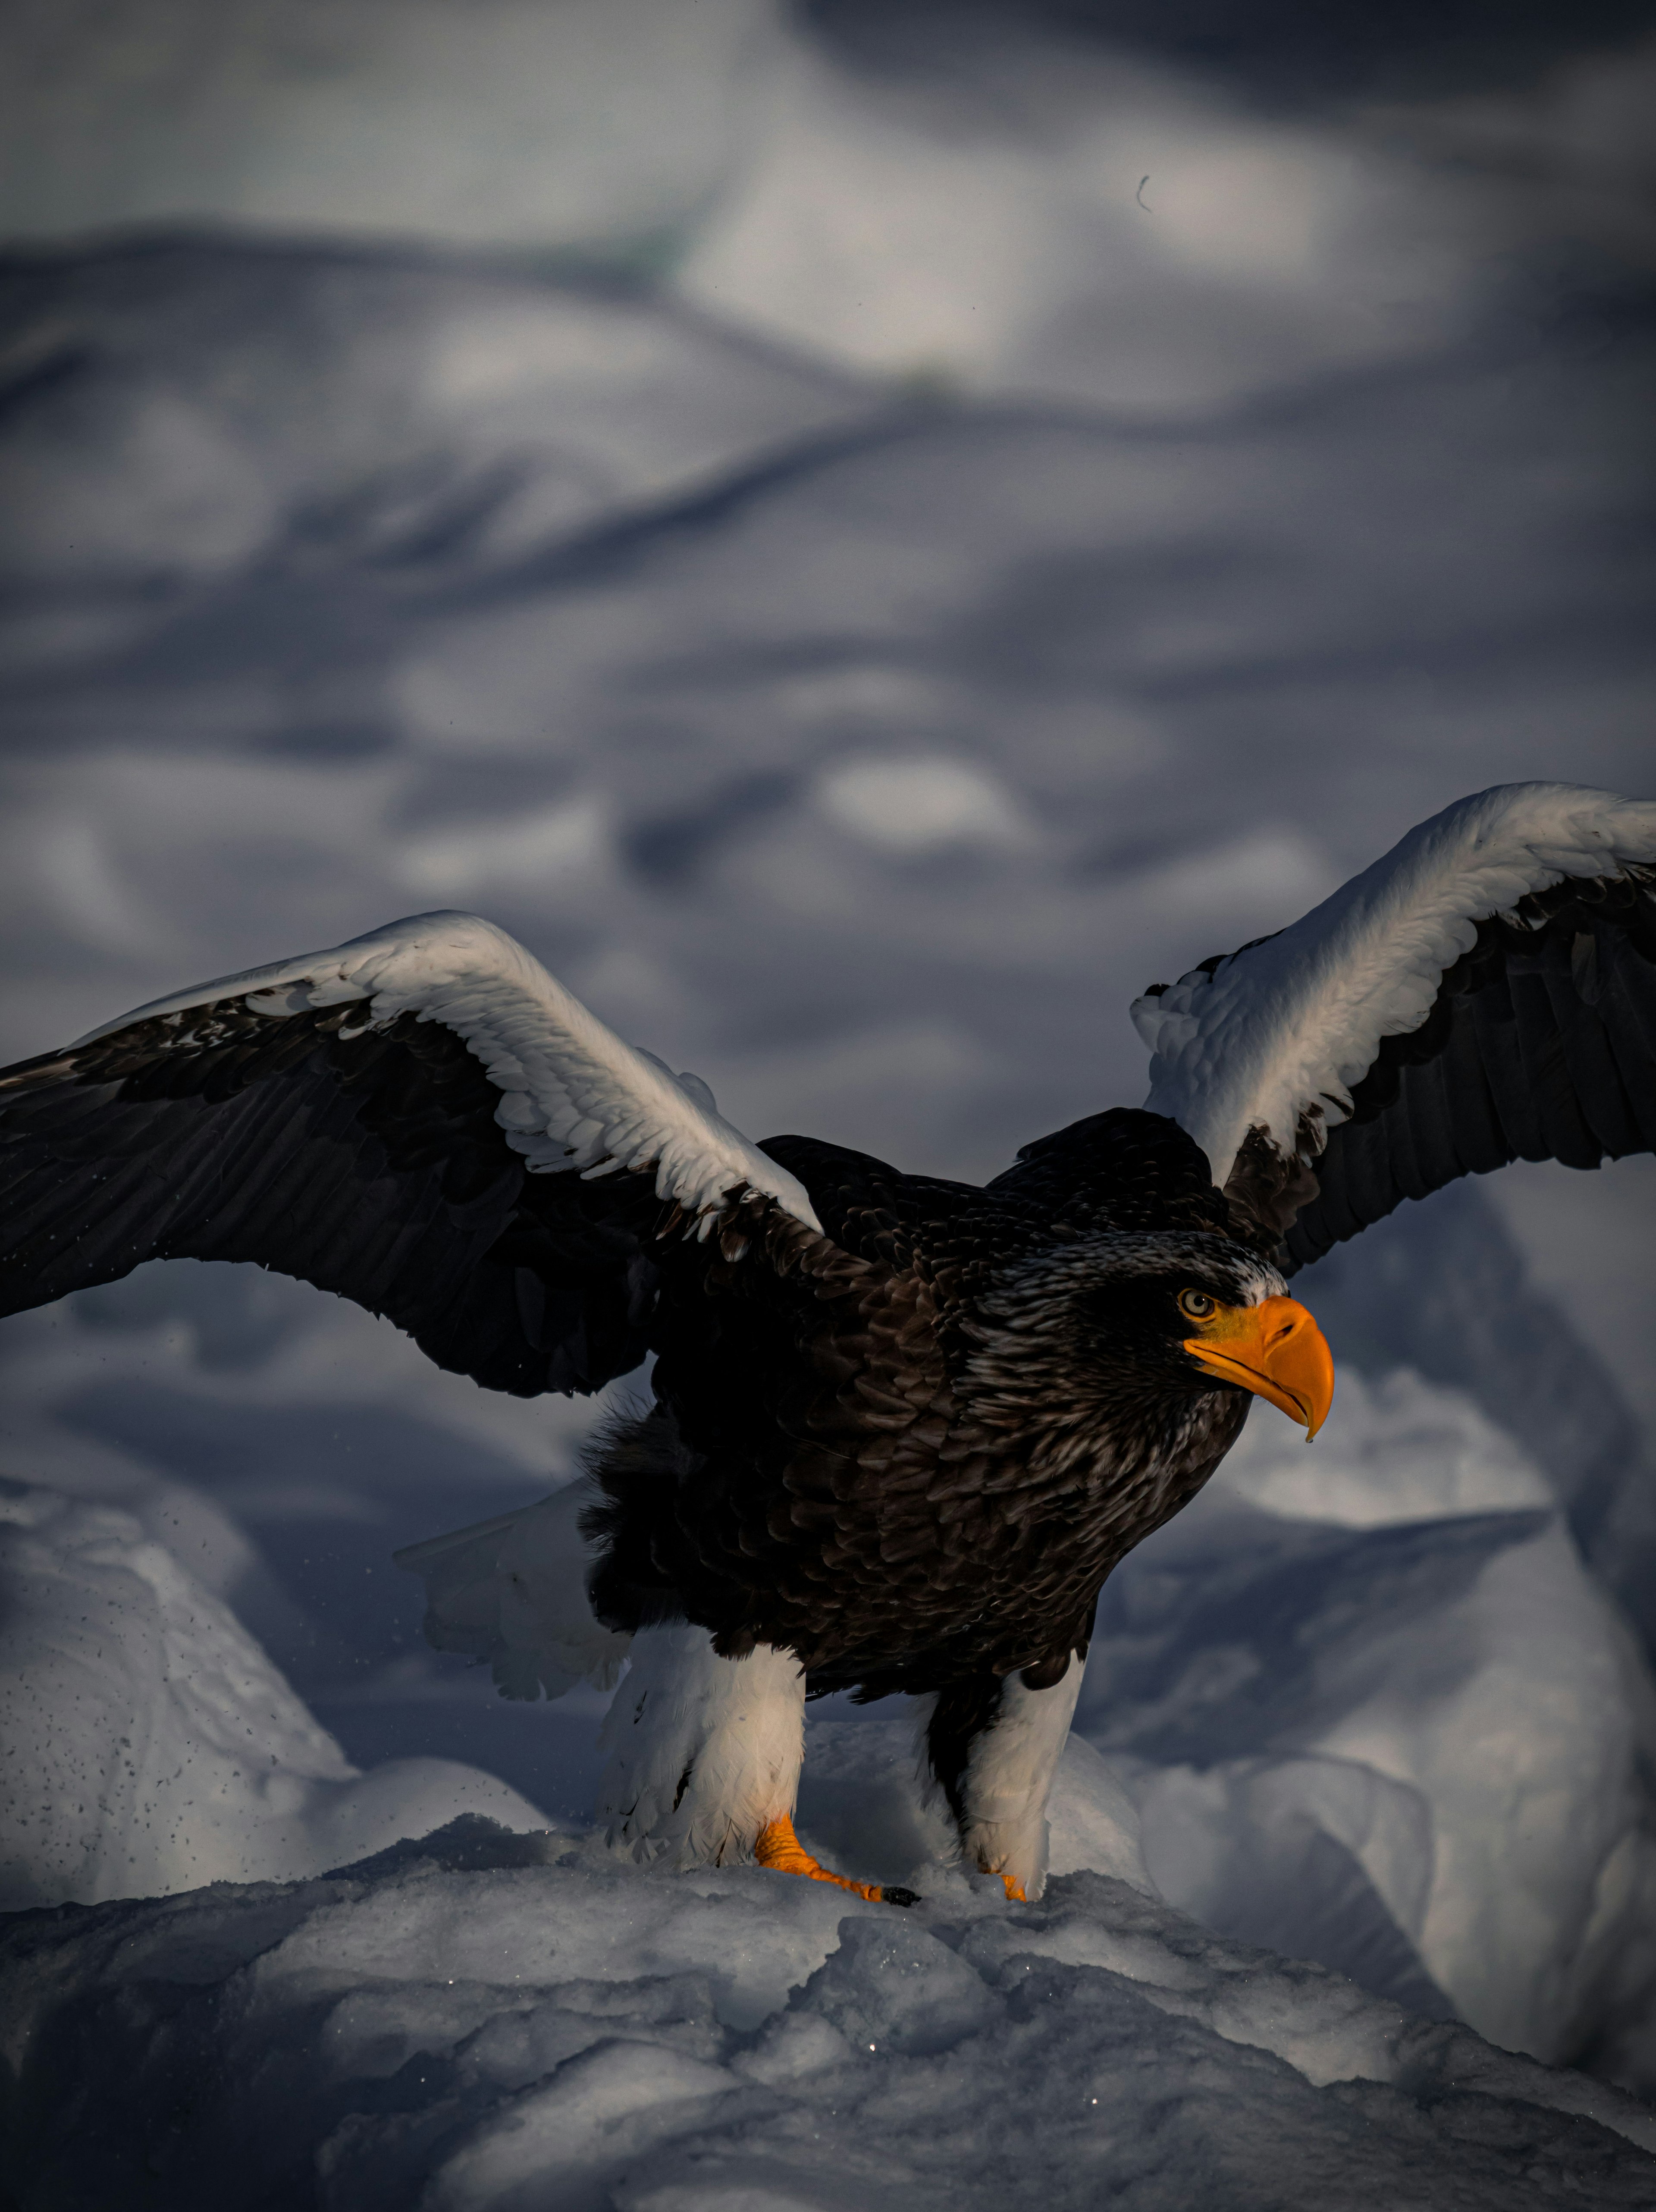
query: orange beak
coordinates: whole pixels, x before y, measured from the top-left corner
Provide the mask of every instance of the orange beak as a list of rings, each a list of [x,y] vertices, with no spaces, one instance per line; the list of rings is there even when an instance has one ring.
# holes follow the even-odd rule
[[[1308,1442],[1324,1424],[1331,1406],[1335,1371],[1330,1348],[1310,1313],[1293,1298],[1278,1295],[1249,1309],[1222,1308],[1200,1334],[1184,1340],[1184,1348],[1209,1374],[1257,1394],[1306,1427]]]

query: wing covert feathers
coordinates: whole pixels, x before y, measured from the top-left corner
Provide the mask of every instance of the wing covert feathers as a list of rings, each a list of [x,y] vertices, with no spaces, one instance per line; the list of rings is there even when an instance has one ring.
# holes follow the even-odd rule
[[[474,915],[443,910],[394,922],[334,948],[251,969],[165,997],[90,1032],[78,1045],[90,1045],[140,1022],[179,1017],[181,1036],[191,1033],[187,1016],[231,999],[269,1019],[350,1004],[362,1006],[361,1028],[384,1029],[403,1014],[443,1024],[462,1038],[500,1095],[494,1117],[531,1174],[575,1170],[589,1176],[654,1166],[657,1194],[704,1218],[738,1188],[768,1196],[813,1230],[819,1226],[803,1187],[720,1116],[700,1079],[675,1077],[656,1056],[625,1044],[506,932]]]
[[[800,1183],[719,1116],[704,1086],[622,1043],[503,933],[469,915],[439,915],[391,926],[331,951],[246,972],[155,1002],[69,1048],[0,1073],[0,1312],[18,1310],[122,1275],[152,1257],[252,1261],[343,1295],[404,1328],[439,1364],[515,1394],[591,1389],[635,1365],[651,1347],[664,1240],[698,1236],[697,1255],[746,1249],[762,1219],[804,1237],[816,1221]]]
[[[1209,1155],[1216,1183],[1230,1188],[1268,1237],[1290,1230],[1289,1254],[1301,1261],[1453,1178],[1523,1156],[1584,1165],[1656,1143],[1656,805],[1568,785],[1533,783],[1497,787],[1445,809],[1295,924],[1141,998],[1132,1014],[1154,1054],[1148,1109],[1178,1120]]]

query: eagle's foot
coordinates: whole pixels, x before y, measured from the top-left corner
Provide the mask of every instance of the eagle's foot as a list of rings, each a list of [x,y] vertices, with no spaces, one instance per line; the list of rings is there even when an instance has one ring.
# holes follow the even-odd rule
[[[791,1818],[784,1816],[771,1821],[761,1830],[755,1845],[755,1860],[761,1866],[840,1887],[870,1901],[881,1901],[906,1907],[920,1901],[917,1893],[901,1887],[859,1882],[827,1869],[799,1844]]]
[[[1008,1900],[1017,1902],[1028,1902],[1027,1893],[1022,1884],[1018,1882],[1013,1875],[1004,1869],[1000,1870]]]

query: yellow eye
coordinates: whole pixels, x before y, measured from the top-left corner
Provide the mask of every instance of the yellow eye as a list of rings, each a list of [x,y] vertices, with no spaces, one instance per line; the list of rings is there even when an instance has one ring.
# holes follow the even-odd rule
[[[1180,1310],[1188,1317],[1194,1320],[1204,1319],[1212,1316],[1216,1310],[1216,1302],[1210,1296],[1198,1291],[1187,1289],[1180,1294],[1177,1301]]]

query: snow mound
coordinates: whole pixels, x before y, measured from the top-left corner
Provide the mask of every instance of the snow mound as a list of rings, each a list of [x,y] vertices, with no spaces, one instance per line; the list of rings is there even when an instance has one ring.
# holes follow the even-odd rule
[[[1466,1397],[1400,1370],[1375,1383],[1342,1369],[1337,1407],[1313,1455],[1277,1419],[1256,1419],[1201,1499],[1125,1560],[1107,1585],[1076,1724],[1131,1784],[1143,1818],[1146,1862],[1163,1894],[1229,1936],[1320,1960],[1419,2010],[1452,2010],[1491,2039],[1555,2063],[1575,2059],[1640,2087],[1656,2078],[1656,1866],[1647,1777],[1656,1757],[1656,1689],[1624,1621],[1586,1569],[1540,1472]]]
[[[7,1790],[0,1808],[0,1908],[172,1893],[211,1882],[300,1879],[466,1814],[490,1815],[510,1829],[542,1828],[545,1818],[509,1786],[474,1768],[434,1757],[389,1760],[366,1776],[353,1766],[234,1617],[125,1511],[9,1482],[0,1485],[0,1737],[7,1746]]]
[[[229,1611],[126,1510],[15,1483],[0,1483],[0,1734],[7,1743],[9,1797],[0,1814],[0,1910],[178,1893],[214,1882],[300,1879],[425,1833],[462,1815],[487,1815],[510,1832],[547,1832],[546,1815],[496,1778],[446,1759],[394,1757],[360,1773]],[[852,1723],[811,1716],[804,1823],[822,1848],[867,1879],[921,1878],[955,1850],[954,1834],[927,1819],[916,1784],[913,1718],[907,1712]],[[1132,1802],[1092,1747],[1077,1738],[1069,1747],[1052,1808],[1056,1865],[1095,1868],[1149,1890]]]
[[[15,2184],[21,2203],[346,2208],[352,2212],[869,2212],[870,2208],[1234,2205],[1500,2208],[1656,2205],[1656,2119],[1612,2089],[1496,2050],[1462,2027],[1423,2021],[1330,1973],[1225,1942],[1131,1885],[1084,1871],[1058,1877],[1041,1906],[1010,1906],[990,1882],[943,1875],[910,1914],[753,1868],[674,1875],[624,1869],[564,1837],[513,1835],[476,1817],[326,1878],[19,1916],[6,1926],[0,2028],[19,2086]]]

